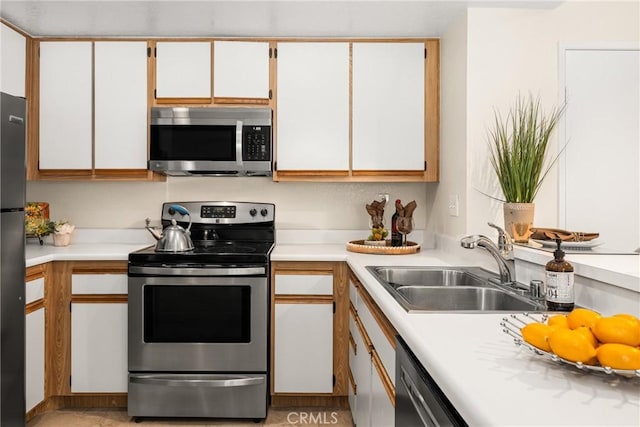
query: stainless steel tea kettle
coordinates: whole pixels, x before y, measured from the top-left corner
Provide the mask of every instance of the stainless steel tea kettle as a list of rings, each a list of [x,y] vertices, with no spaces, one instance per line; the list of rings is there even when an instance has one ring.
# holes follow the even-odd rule
[[[149,226],[150,220],[146,219],[146,228],[153,236],[157,241],[155,251],[160,252],[184,252],[193,250],[194,246],[190,236],[191,216],[187,209],[180,205],[171,205],[169,209],[170,214],[178,213],[184,216],[189,215],[189,223],[186,230],[178,224],[175,219],[171,219],[171,225],[165,227],[161,234],[155,229]]]

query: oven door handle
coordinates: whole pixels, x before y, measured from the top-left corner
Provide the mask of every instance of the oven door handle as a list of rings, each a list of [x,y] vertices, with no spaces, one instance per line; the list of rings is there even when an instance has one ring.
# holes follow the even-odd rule
[[[177,267],[158,267],[136,266],[129,266],[129,272],[135,274],[157,275],[174,276],[237,276],[260,275],[266,274],[266,268],[261,266],[259,267],[208,267],[197,268]]]
[[[193,376],[189,375],[169,376],[147,375],[131,375],[130,378],[131,383],[180,387],[211,387],[215,388],[230,387],[237,387],[250,386],[264,384],[266,378],[262,377],[248,377],[228,375],[206,376]]]

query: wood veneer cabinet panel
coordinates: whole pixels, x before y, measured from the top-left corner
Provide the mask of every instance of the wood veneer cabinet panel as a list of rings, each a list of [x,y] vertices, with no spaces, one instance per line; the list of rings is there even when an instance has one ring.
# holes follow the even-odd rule
[[[71,326],[69,309],[71,289],[71,279],[72,263],[66,262],[52,262],[50,266],[46,292],[46,314],[45,335],[46,339],[45,380],[46,397],[70,394],[69,378],[71,370],[70,343],[70,330]]]

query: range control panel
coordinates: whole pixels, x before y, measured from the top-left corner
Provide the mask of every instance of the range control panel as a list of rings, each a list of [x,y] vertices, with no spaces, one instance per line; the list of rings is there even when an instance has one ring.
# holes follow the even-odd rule
[[[206,205],[201,207],[200,218],[236,218],[236,206],[214,206]]]
[[[162,221],[167,223],[174,219],[180,222],[186,222],[190,220],[193,224],[238,224],[242,223],[249,224],[273,222],[275,217],[275,205],[271,203],[239,202],[213,201],[208,201],[204,202],[167,202],[163,204],[162,215]],[[185,214],[180,213],[184,210]]]

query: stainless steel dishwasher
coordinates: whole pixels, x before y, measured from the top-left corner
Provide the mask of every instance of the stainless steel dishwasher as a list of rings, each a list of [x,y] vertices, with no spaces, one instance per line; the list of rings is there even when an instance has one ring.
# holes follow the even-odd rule
[[[396,337],[396,392],[395,427],[424,426],[468,426],[432,378],[417,359],[402,338]]]

